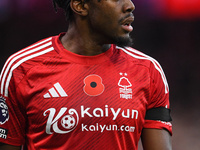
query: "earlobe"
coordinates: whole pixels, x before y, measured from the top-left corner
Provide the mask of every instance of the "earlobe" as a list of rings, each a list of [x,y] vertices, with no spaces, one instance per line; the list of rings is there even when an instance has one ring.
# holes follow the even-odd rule
[[[71,0],[70,5],[73,12],[79,15],[83,16],[87,16],[88,12],[88,4],[85,3],[84,0]]]

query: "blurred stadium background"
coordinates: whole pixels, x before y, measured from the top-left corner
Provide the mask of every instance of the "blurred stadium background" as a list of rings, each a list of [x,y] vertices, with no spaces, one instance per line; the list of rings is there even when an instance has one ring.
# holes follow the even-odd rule
[[[200,58],[200,0],[133,0],[136,7],[134,14],[135,15],[134,30],[132,34],[134,41],[134,47],[139,50],[155,58],[159,61],[163,68],[167,77],[170,87],[170,95],[173,123],[173,150],[200,150],[200,116]],[[13,53],[41,39],[52,35],[56,35],[62,32],[66,31],[66,22],[61,10],[57,13],[54,11],[51,0],[0,0],[0,44],[1,48],[0,61],[0,68],[2,68],[4,63],[9,56]]]

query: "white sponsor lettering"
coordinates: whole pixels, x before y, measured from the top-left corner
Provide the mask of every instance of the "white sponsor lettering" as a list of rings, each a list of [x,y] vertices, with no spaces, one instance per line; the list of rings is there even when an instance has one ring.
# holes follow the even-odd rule
[[[87,125],[81,124],[81,127],[82,131],[88,131],[86,132],[92,131],[92,132],[96,131],[100,131],[101,133],[105,131],[121,131],[130,132],[134,132],[135,128],[136,127],[130,126],[125,126],[123,125],[118,127],[118,125],[101,125],[97,123],[94,125]]]
[[[113,114],[114,117],[113,118],[114,121],[117,117],[121,109],[122,108],[118,108],[117,112],[115,112],[115,111],[112,107],[111,110]]]
[[[5,134],[6,134],[6,130],[2,129],[0,129],[0,133]]]
[[[107,125],[102,125],[104,126],[100,125],[101,132],[103,132],[106,126]]]
[[[61,108],[57,114],[55,108],[50,108],[45,111],[44,111],[43,115],[49,117],[47,118],[46,129],[46,133],[48,134],[52,134],[53,132],[61,134],[65,134],[70,132],[74,130],[78,124],[79,122],[79,115],[80,113],[81,118],[83,118],[90,117],[90,118],[94,117],[98,118],[102,117],[111,117],[113,121],[114,120],[117,120],[118,117],[121,117],[129,119],[138,119],[138,111],[133,109],[128,109],[122,110],[122,108],[118,108],[116,109],[107,107],[109,106],[105,104],[105,108],[96,108],[92,109],[91,107],[86,107],[82,105],[80,110],[79,114],[78,114],[76,110],[72,108],[70,109],[69,109],[65,107]],[[82,131],[98,131],[102,132],[107,131],[127,131],[134,132],[135,128],[136,127],[122,126],[118,128],[118,125],[112,125],[114,124],[108,125],[99,125],[98,123],[94,125],[89,125],[81,124]]]
[[[81,124],[82,126],[82,131],[90,131],[87,129],[87,125]]]
[[[6,139],[7,137],[7,133],[5,129],[0,128],[0,138]]]
[[[0,138],[6,139],[7,137],[7,135],[3,134],[0,133]]]
[[[88,110],[91,108],[86,108],[84,111],[84,106],[81,106],[81,117],[85,118],[84,117],[86,113],[89,117],[93,117],[89,112],[88,114]]]
[[[109,108],[108,109],[108,105],[105,105],[105,110],[101,108],[96,108],[92,110],[91,109],[90,107],[85,108],[84,106],[81,106],[81,117],[83,117],[83,118],[87,116],[88,117],[108,117],[109,115],[109,109],[110,109],[110,111],[113,117],[112,120],[116,120],[119,115],[121,114],[121,116],[125,118],[138,119],[138,112],[137,110],[133,110],[132,108],[132,110],[128,109],[122,111],[122,110],[123,109],[119,108],[115,110],[114,108]]]
[[[94,116],[97,117],[103,117],[103,110],[100,108],[95,108],[93,112]],[[100,114],[97,114],[97,112],[100,112]]]

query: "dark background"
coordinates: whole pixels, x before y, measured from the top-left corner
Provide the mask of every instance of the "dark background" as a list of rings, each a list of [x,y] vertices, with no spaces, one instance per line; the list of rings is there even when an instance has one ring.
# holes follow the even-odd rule
[[[200,53],[200,0],[188,0],[188,3],[184,0],[174,1],[176,0],[133,0],[136,7],[134,14],[135,16],[135,20],[133,24],[134,30],[132,34],[134,41],[134,48],[135,48],[153,57],[159,61],[163,68],[167,77],[170,88],[170,97],[173,121],[173,150],[200,150],[200,112],[199,108],[200,104],[200,90],[199,86],[200,82],[200,59],[199,61]],[[13,53],[41,39],[66,31],[66,22],[61,10],[57,13],[54,11],[51,0],[0,0],[0,46],[1,50],[0,57],[0,68],[2,68],[7,58]]]

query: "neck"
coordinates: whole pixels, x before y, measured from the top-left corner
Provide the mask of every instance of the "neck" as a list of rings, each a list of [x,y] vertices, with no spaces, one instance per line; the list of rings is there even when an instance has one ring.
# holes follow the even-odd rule
[[[63,44],[64,48],[67,49],[67,50],[80,55],[91,56],[97,55],[102,53],[106,51],[110,48],[111,44],[100,44],[100,39],[94,37],[92,33],[91,35],[90,32],[85,28],[81,27],[81,29],[77,28],[79,27],[74,24],[70,24],[67,33],[60,39],[62,44]]]

